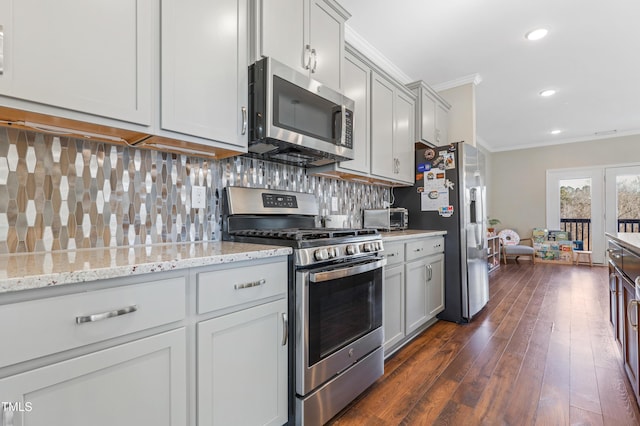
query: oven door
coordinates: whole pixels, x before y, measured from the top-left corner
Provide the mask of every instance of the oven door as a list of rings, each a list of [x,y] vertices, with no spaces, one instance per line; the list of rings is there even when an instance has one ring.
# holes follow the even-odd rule
[[[382,319],[382,295],[383,267],[386,262],[384,258],[370,258],[370,259],[353,263],[296,272],[296,390],[299,395],[304,396],[364,357],[383,344]]]

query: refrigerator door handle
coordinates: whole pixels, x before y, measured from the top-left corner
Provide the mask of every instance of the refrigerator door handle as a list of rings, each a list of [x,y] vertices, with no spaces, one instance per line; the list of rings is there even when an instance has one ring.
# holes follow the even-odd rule
[[[485,237],[483,231],[484,225],[483,208],[482,201],[483,203],[481,193],[479,197],[478,195],[479,188],[473,188],[472,191],[475,200],[474,204],[476,209],[475,215],[476,223],[476,240],[478,243],[477,250],[483,250],[485,245],[484,241]]]

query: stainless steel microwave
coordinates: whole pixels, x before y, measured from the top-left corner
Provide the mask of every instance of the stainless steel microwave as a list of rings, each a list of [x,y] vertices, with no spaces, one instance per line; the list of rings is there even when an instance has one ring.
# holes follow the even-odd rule
[[[334,162],[353,159],[353,118],[354,102],[347,97],[271,58],[264,58],[249,67],[249,154],[270,160],[302,166],[318,166]]]
[[[408,228],[408,211],[404,208],[388,208],[384,209],[372,209],[364,210],[363,227],[389,231],[394,230],[403,230]]]

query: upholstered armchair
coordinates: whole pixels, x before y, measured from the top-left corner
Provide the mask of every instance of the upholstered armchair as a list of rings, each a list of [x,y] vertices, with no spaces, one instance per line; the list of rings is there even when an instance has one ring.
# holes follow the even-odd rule
[[[530,257],[533,264],[535,264],[535,251],[533,247],[533,243],[532,238],[521,239],[519,235],[514,231],[506,228],[498,233],[502,249],[502,258],[504,259],[504,263],[507,264],[507,256],[514,257],[517,264],[519,256]],[[521,244],[527,241],[529,245]]]

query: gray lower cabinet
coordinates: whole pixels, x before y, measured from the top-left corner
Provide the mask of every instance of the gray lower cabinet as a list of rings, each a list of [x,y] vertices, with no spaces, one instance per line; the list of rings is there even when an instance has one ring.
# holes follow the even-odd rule
[[[127,285],[103,289],[56,296],[58,289],[45,289],[45,297],[0,305],[0,323],[16,325],[0,329],[4,357],[0,355],[0,399],[3,403],[1,417],[3,426],[24,425],[42,426],[55,425],[75,426],[144,425],[182,425],[187,423],[187,361],[186,331],[181,321],[185,318],[185,276],[158,275],[144,277]]]
[[[405,290],[405,279],[404,264],[386,267],[384,278],[384,293],[383,297],[384,301],[383,308],[384,336],[384,347],[385,353],[405,338],[405,320],[404,316]]]
[[[406,264],[406,322],[407,334],[411,334],[444,309],[443,290],[443,271],[444,255],[439,255],[429,256]]]
[[[287,323],[286,319],[287,305],[285,298],[251,308],[198,323],[197,327],[198,355],[198,425],[281,425],[287,422]]]
[[[288,400],[287,385],[288,371],[287,298],[287,266],[286,257],[276,261],[243,262],[196,273],[198,300],[198,314],[215,316],[197,323],[197,417],[199,426],[212,425],[282,425],[288,421]]]
[[[186,373],[185,328],[174,330],[88,354],[5,378],[0,380],[0,393],[2,401],[23,404],[16,407],[3,406],[4,426],[20,425],[45,426],[56,425],[74,426],[151,425],[181,425],[186,423]]]
[[[385,255],[387,259],[385,271],[383,315],[384,339],[385,357],[390,355],[436,321],[436,315],[444,309],[444,239],[440,236],[433,237],[414,238],[404,241],[395,241],[385,244]]]
[[[135,277],[98,281],[72,287],[62,286],[15,294],[0,299],[0,377],[0,425],[129,426],[151,425],[180,426],[241,424],[246,425],[280,425],[286,423],[288,414],[287,256],[235,262],[180,271],[151,273]]]

